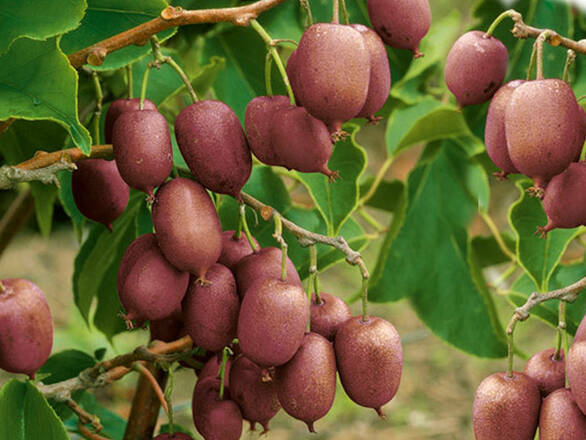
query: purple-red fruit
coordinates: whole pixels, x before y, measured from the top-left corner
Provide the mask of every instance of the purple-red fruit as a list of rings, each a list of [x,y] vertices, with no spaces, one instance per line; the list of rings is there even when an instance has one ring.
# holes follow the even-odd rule
[[[236,283],[232,272],[226,267],[215,263],[206,273],[207,283],[203,284],[191,282],[182,304],[183,320],[187,334],[189,334],[196,345],[208,351],[218,352],[231,343],[236,336],[236,328],[240,303],[240,299],[237,292]]]
[[[582,342],[574,343],[568,353],[566,367],[569,385],[573,396],[578,406],[584,415],[586,412],[586,342]]]
[[[257,252],[243,258],[235,267],[234,273],[240,297],[243,298],[251,285],[259,279],[275,278],[279,278],[281,274],[281,263],[282,253],[280,249],[273,247],[266,247]],[[293,263],[290,259],[287,259],[287,283],[301,286],[301,281]]]
[[[229,392],[225,391],[223,401],[219,397],[220,383],[219,379],[209,377],[198,381],[193,392],[192,405],[192,413],[195,426],[198,432],[203,436],[205,440],[238,440],[242,432],[242,417],[241,412],[236,403],[229,399]]]
[[[160,320],[170,317],[180,306],[189,282],[189,274],[178,270],[168,262],[161,252],[154,234],[145,234],[136,239],[129,247],[125,253],[119,268],[117,283],[119,287],[119,298],[127,313],[125,317],[128,321]]]
[[[162,184],[168,177],[172,169],[173,160],[172,155],[172,145],[168,125],[164,117],[156,110],[128,111],[120,115],[114,125],[112,137],[113,152],[120,175],[129,186],[144,192],[152,199],[154,188]]]
[[[245,257],[252,254],[253,250],[249,242],[244,233],[241,233],[239,238],[235,238],[235,230],[229,230],[222,233],[222,249],[221,254],[217,262],[227,267],[231,270],[234,270],[237,263]],[[253,240],[257,247],[261,247],[253,236]]]
[[[240,201],[242,188],[250,176],[252,165],[252,160],[246,137],[237,116],[230,107],[221,101],[211,100],[205,100],[194,103],[183,109],[176,118],[174,127],[178,146],[190,170],[197,181],[210,190],[219,193],[231,195]]]
[[[290,55],[287,61],[286,72],[293,90],[294,91],[299,88],[298,81],[298,73],[299,59],[297,56],[297,50],[294,50]],[[295,99],[297,105],[301,106],[303,105],[298,95],[294,95]]]
[[[181,270],[187,271],[196,276],[200,282],[205,282],[205,276],[209,268],[218,260],[222,250],[221,225],[214,204],[205,189],[195,181],[184,178],[175,178],[161,187],[157,193],[152,212],[153,222],[160,248],[167,259],[176,267]]]
[[[109,161],[101,159],[88,159],[77,162],[77,168],[72,174],[72,192],[75,204],[81,213],[92,220],[103,224],[112,231],[112,224],[124,211],[127,205],[129,197],[129,187],[119,174],[115,161]]]
[[[250,149],[259,160],[268,165],[280,165],[270,137],[270,131],[272,118],[275,112],[280,109],[289,107],[290,101],[288,97],[281,95],[275,96],[262,96],[252,99],[247,106],[245,113],[245,129]]]
[[[280,409],[280,405],[277,396],[277,384],[267,370],[259,366],[244,356],[240,356],[233,363],[230,373],[230,390],[231,398],[237,403],[241,410],[243,418],[250,422],[252,431],[257,422],[263,426],[263,431],[261,435],[267,433],[269,429],[268,425],[270,421]]]
[[[314,422],[326,415],[332,406],[334,399],[336,387],[336,356],[332,344],[322,336],[312,332],[304,335],[303,341],[295,355],[290,361],[276,369],[277,377],[278,398],[283,408],[289,415],[306,423],[310,432],[314,432]]]
[[[169,434],[171,433],[166,433],[160,434],[153,438],[153,440],[193,440],[193,438],[189,435],[184,433],[176,432],[177,433]]]
[[[488,101],[499,88],[505,78],[508,62],[508,52],[502,42],[493,36],[487,36],[483,31],[471,31],[462,35],[454,44],[448,54],[445,67],[445,80],[449,89],[454,95],[460,106],[474,105]]]
[[[554,358],[555,349],[551,348],[537,353],[528,360],[525,366],[523,373],[529,377],[535,380],[539,388],[542,397],[545,397],[552,392],[560,388],[563,388],[565,384],[565,361],[563,351],[559,352],[559,359]]]
[[[551,178],[563,172],[575,159],[584,144],[584,135],[583,124],[575,95],[568,84],[558,79],[543,79],[526,82],[515,89],[505,111],[505,126],[509,155],[514,165],[520,172],[533,179],[536,188],[543,188]]]
[[[311,331],[321,335],[330,341],[333,341],[338,328],[345,323],[348,319],[352,318],[352,314],[348,305],[339,297],[324,292],[320,292],[320,302],[318,303],[314,293],[312,296],[312,300],[310,308]]]
[[[580,342],[586,340],[586,314],[581,321],[575,334],[574,340],[573,342],[575,343]]]
[[[112,102],[107,111],[105,118],[105,144],[112,144],[112,134],[114,125],[119,116],[123,113],[130,111],[137,111],[141,109],[139,108],[140,102],[140,98],[133,98],[129,99],[119,99]],[[150,99],[144,99],[143,110],[157,110],[156,106]]]
[[[323,121],[336,132],[341,130],[341,124],[357,115],[363,107],[367,97],[370,74],[370,57],[362,34],[349,26],[331,23],[317,23],[307,28],[300,41],[295,55],[299,61],[295,67],[297,79],[293,83],[294,91],[309,113]]]
[[[370,19],[374,29],[388,46],[395,48],[412,50],[415,58],[423,56],[419,51],[419,42],[427,33],[431,24],[431,13],[428,0],[368,0],[367,5]]]
[[[183,323],[181,307],[178,307],[170,316],[161,320],[157,320],[151,321],[149,327],[151,340],[159,340],[165,342],[170,342],[175,340],[186,334]]]
[[[213,356],[206,362],[201,370],[198,375],[198,380],[202,380],[207,377],[219,378],[219,375],[221,367],[222,358],[221,354]],[[232,362],[232,358],[228,357],[225,367],[225,376],[224,383],[226,388],[230,389],[230,373],[233,361]]]
[[[542,233],[546,233],[551,230],[557,228],[573,228],[586,224],[586,162],[580,162],[576,163],[571,163],[567,169],[560,174],[552,178],[546,188],[543,203],[544,209],[548,219],[546,226],[538,228]]]
[[[577,406],[569,389],[563,388],[553,392],[542,401],[539,420],[539,440],[581,440],[586,439],[586,417]]]
[[[350,398],[359,405],[375,409],[379,416],[383,416],[381,407],[392,399],[396,393],[400,383],[402,368],[402,350],[400,337],[394,326],[387,321],[377,317],[369,317],[365,322],[361,316],[357,316],[348,320],[337,329],[334,345],[338,370],[343,387]]]
[[[496,373],[489,376],[482,381],[476,392],[473,409],[473,426],[476,440],[500,440],[504,439],[517,440],[533,440],[537,428],[541,398],[538,387],[535,381],[522,373],[514,372],[510,379],[505,373]]]
[[[9,372],[26,374],[33,380],[36,371],[43,365],[50,355],[53,343],[53,326],[51,314],[45,296],[38,286],[27,279],[0,279],[0,368]]]
[[[492,99],[487,114],[485,128],[485,143],[488,155],[494,164],[501,169],[504,174],[517,173],[519,172],[511,160],[509,155],[505,130],[505,109],[511,98],[513,91],[519,86],[525,82],[524,80],[515,80],[507,83],[498,89]]]
[[[308,301],[304,291],[299,285],[282,281],[277,278],[260,278],[249,287],[242,302],[238,322],[238,336],[240,349],[244,355],[254,362],[264,367],[282,365],[291,359],[301,344],[305,330],[309,313]]]

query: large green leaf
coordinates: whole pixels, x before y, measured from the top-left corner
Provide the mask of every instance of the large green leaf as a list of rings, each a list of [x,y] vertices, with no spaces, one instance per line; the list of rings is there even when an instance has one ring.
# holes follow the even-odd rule
[[[511,262],[510,258],[504,254],[496,240],[493,236],[476,236],[472,238],[471,243],[477,257],[478,264],[482,268],[488,267],[509,262]],[[515,240],[507,233],[501,233],[502,237],[505,243],[508,247],[510,249],[514,248],[515,244]]]
[[[59,194],[59,198],[64,212],[70,217],[78,243],[81,242],[83,231],[83,225],[86,219],[77,207],[73,198],[72,187],[72,172],[64,171],[58,174],[58,178],[60,183]]]
[[[403,182],[399,180],[386,181],[382,180],[379,184],[374,194],[367,200],[366,205],[378,209],[391,212],[395,211],[398,206],[404,190],[404,186]],[[360,186],[360,196],[365,196],[372,185],[374,181],[374,176],[369,176]]]
[[[359,196],[359,186],[358,181],[365,169],[367,160],[366,153],[356,140],[356,135],[360,128],[353,124],[346,127],[352,134],[344,140],[336,143],[331,157],[328,163],[330,170],[339,172],[340,178],[334,182],[330,182],[327,177],[319,173],[308,173],[292,172],[293,176],[303,183],[309,192],[317,208],[324,219],[328,227],[327,231],[328,235],[337,235],[346,220],[357,207]]]
[[[86,5],[84,0],[0,0],[0,7],[0,30],[0,56],[6,51],[14,40],[20,37],[27,37],[32,39],[41,40],[69,31],[77,27],[84,14]]]
[[[79,350],[66,350],[52,355],[38,371],[39,374],[49,374],[50,376],[43,379],[43,384],[51,384],[66,380],[76,376],[82,371],[87,368],[91,368],[95,365],[96,361],[93,357]]]
[[[30,381],[22,382],[11,380],[0,389],[0,438],[8,440],[69,440],[68,436],[64,426],[44,397]]]
[[[433,145],[427,149],[420,164],[410,174],[407,184],[407,206],[402,226],[391,228],[382,247],[369,290],[369,298],[374,301],[392,301],[407,297],[422,320],[434,333],[447,342],[465,351],[484,357],[502,357],[506,352],[502,329],[498,321],[490,295],[486,288],[474,253],[467,235],[466,228],[476,210],[477,202],[469,190],[463,171],[471,166],[467,154],[453,143],[445,142],[441,146]]]
[[[538,226],[545,226],[547,219],[540,200],[527,194],[526,189],[531,185],[527,181],[517,182],[521,197],[511,206],[509,213],[509,222],[517,238],[516,251],[519,262],[534,282],[538,290],[548,290],[548,282],[554,270],[559,263],[565,249],[578,232],[578,228],[572,229],[556,229],[549,232],[546,237],[542,238],[536,233]]]
[[[126,0],[122,2],[117,0],[88,0],[87,12],[79,28],[65,35],[61,41],[61,46],[65,53],[71,54],[155,18],[159,16],[161,11],[169,5],[163,0]],[[136,60],[150,51],[150,45],[146,44],[142,46],[132,45],[116,51],[108,55],[101,66],[91,66],[97,70],[107,70],[116,69]],[[163,41],[173,35],[176,29],[170,29],[157,34],[158,38]]]
[[[75,144],[86,153],[90,152],[91,140],[89,133],[78,120],[77,105],[77,72],[71,66],[66,57],[57,45],[57,38],[52,38],[46,41],[35,41],[23,38],[14,42],[7,53],[0,58],[0,120],[13,117],[31,120],[48,119],[59,123],[68,130]]]

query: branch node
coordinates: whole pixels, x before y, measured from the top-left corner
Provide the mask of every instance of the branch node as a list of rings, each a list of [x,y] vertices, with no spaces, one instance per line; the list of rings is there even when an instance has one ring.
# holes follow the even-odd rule
[[[251,13],[246,13],[239,16],[236,16],[233,21],[233,24],[237,26],[248,26],[251,20],[255,19],[257,18],[257,14]]]
[[[102,65],[108,53],[107,49],[103,47],[94,47],[89,53],[86,60],[89,65],[98,66]]]
[[[175,7],[171,6],[168,6],[168,7],[162,10],[160,15],[161,19],[167,21],[176,19],[182,15],[184,10],[183,9],[183,8],[179,6]]]
[[[274,211],[275,212],[273,208],[267,205],[266,205],[262,207],[260,211],[261,217],[266,221],[270,220],[270,218],[274,215]]]

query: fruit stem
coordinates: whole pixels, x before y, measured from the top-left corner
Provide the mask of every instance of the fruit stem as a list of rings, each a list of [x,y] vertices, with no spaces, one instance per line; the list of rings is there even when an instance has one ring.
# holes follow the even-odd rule
[[[226,366],[228,358],[233,353],[230,348],[226,346],[222,351],[222,359],[220,368],[219,373],[220,380],[220,384],[219,399],[223,401],[224,395],[226,370]]]
[[[506,331],[507,337],[508,356],[507,357],[507,369],[506,373],[508,378],[513,378],[513,367],[514,355],[513,336],[515,327],[518,321],[515,315],[509,324]]]
[[[147,87],[149,74],[151,69],[153,65],[149,62],[146,67],[143,77],[141,87],[140,99],[139,108],[141,110],[143,110]]]
[[[272,57],[269,52],[267,52],[265,60],[265,76],[266,92],[268,96],[272,96],[273,94],[271,80]]]
[[[130,100],[133,96],[133,81],[132,68],[132,64],[127,64],[126,67],[127,87],[128,100],[129,98]]]
[[[317,263],[317,250],[315,244],[309,247],[310,253],[310,268],[309,266],[310,279],[312,283],[313,291],[315,295],[316,300],[315,304],[321,304],[321,300],[319,292],[320,292],[319,287],[319,281]],[[309,291],[312,289],[308,289],[308,293]]]
[[[92,78],[95,90],[96,96],[96,107],[94,112],[93,121],[93,136],[95,144],[100,144],[100,118],[102,110],[103,93],[99,78],[99,77],[96,71],[92,71]]]
[[[363,278],[362,281],[362,287],[361,291],[362,297],[362,320],[363,322],[367,322],[369,318],[367,309],[368,307],[367,293],[368,289],[368,278]]]
[[[566,307],[567,303],[564,301],[560,301],[558,309],[558,323],[556,335],[556,342],[555,351],[553,357],[554,360],[559,360],[561,356],[562,342],[565,334],[566,328]]]
[[[287,279],[287,254],[288,246],[286,242],[282,236],[282,221],[279,215],[275,215],[273,216],[275,227],[275,231],[273,235],[276,241],[280,244],[282,252],[281,271],[281,280],[286,283]]]
[[[536,40],[534,44],[537,49],[537,56],[536,60],[537,66],[536,79],[541,80],[544,78],[543,73],[543,47],[544,43],[550,36],[551,31],[547,30],[547,29],[540,33]]]
[[[332,18],[331,22],[335,24],[339,24],[339,0],[333,0],[333,9]]]
[[[536,60],[537,48],[535,44],[533,46],[531,55],[528,68],[527,71],[526,79],[528,82],[531,78],[531,76],[532,72],[535,67]]]
[[[164,396],[167,403],[168,409],[168,417],[169,433],[174,433],[174,416],[172,403],[171,396],[173,391],[174,383],[174,375],[171,366],[167,369],[168,377],[168,381]]]
[[[486,37],[490,37],[493,33],[498,25],[506,18],[511,18],[516,15],[519,15],[519,13],[513,9],[508,9],[510,10],[505,11],[498,16],[492,23],[488,29],[485,34]]]
[[[567,52],[566,62],[565,63],[562,78],[562,80],[569,84],[570,82],[569,74],[569,70],[573,63],[575,62],[576,56],[575,52],[571,49],[568,49]]]
[[[349,15],[346,7],[345,0],[339,0],[339,3],[341,8],[343,20],[346,25],[348,25],[350,24],[349,19]]]
[[[287,75],[286,70],[282,61],[277,51],[275,46],[274,41],[268,33],[260,24],[256,19],[252,19],[250,22],[251,27],[256,31],[266,44],[268,52],[270,53],[280,73],[290,99],[291,105],[295,105],[295,100],[294,96],[289,79]]]
[[[249,229],[246,219],[246,213],[245,211],[246,205],[242,202],[239,207],[239,223],[244,231],[246,237],[254,253],[258,252],[259,248],[255,242]]]
[[[300,5],[304,10],[306,14],[306,22],[305,27],[311,26],[313,23],[313,18],[310,5],[309,0],[300,0]]]

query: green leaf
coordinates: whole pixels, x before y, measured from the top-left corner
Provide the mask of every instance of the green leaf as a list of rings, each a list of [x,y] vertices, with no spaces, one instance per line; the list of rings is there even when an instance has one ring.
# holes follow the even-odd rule
[[[71,220],[78,243],[81,243],[83,231],[83,225],[85,222],[85,218],[78,209],[73,198],[72,187],[72,172],[64,171],[59,173],[58,178],[60,183],[59,194],[59,198],[63,209]]]
[[[38,40],[42,40],[71,30],[77,27],[84,14],[86,6],[85,1],[79,0],[2,0],[0,6],[2,13],[0,20],[0,55],[4,53],[15,39],[22,37]]]
[[[302,182],[309,192],[317,208],[328,226],[327,235],[337,235],[345,222],[358,205],[359,193],[359,186],[358,181],[365,169],[367,160],[366,153],[356,140],[356,135],[360,129],[357,125],[351,124],[345,127],[350,128],[351,134],[344,140],[336,143],[328,165],[331,170],[339,172],[340,179],[331,183],[327,177],[319,173],[309,173],[291,172],[292,176]]]
[[[49,374],[49,378],[43,379],[43,383],[47,385],[63,381],[77,376],[81,371],[94,366],[96,362],[93,357],[81,351],[70,349],[52,355],[38,371],[39,374]]]
[[[566,248],[578,232],[578,228],[572,229],[555,229],[547,233],[547,237],[543,238],[536,234],[538,226],[543,226],[548,222],[540,200],[527,194],[526,189],[531,186],[527,180],[516,183],[520,193],[520,197],[511,207],[509,211],[509,222],[516,236],[516,252],[520,264],[534,282],[537,289],[544,291],[548,290],[548,283]]]
[[[44,397],[30,381],[22,382],[11,380],[0,389],[0,439],[15,440],[69,440],[68,436],[64,426]]]
[[[471,243],[477,257],[478,264],[482,268],[488,267],[509,262],[511,262],[510,258],[503,253],[496,240],[493,236],[476,236],[472,238]],[[506,232],[501,234],[505,243],[509,249],[513,249],[515,245],[515,240]]]
[[[483,357],[503,357],[506,352],[503,332],[495,312],[493,302],[482,278],[476,257],[468,239],[466,229],[475,212],[477,204],[462,173],[471,166],[465,152],[452,143],[446,142],[440,146],[432,145],[426,150],[420,163],[410,174],[407,184],[407,205],[405,213],[398,218],[405,219],[398,228],[393,225],[383,243],[369,289],[369,299],[379,302],[409,298],[417,314],[434,333],[445,341],[464,351]]]
[[[76,146],[88,154],[91,147],[91,139],[89,133],[79,120],[77,110],[77,72],[71,66],[66,57],[57,45],[57,38],[53,38],[46,41],[35,41],[23,38],[14,42],[7,53],[0,58],[0,120],[11,118],[19,118],[31,120],[48,119],[59,123],[68,130]]]
[[[163,0],[126,0],[122,2],[110,0],[88,0],[87,12],[83,19],[80,27],[62,37],[61,46],[65,53],[71,54],[127,30],[160,16],[160,12],[169,5]],[[146,44],[142,46],[132,45],[108,54],[102,66],[91,66],[92,69],[101,70],[110,70],[117,69],[140,58],[150,51],[150,46]],[[175,29],[170,29],[157,33],[159,40],[163,41],[174,35]]]
[[[105,408],[99,404],[91,393],[84,391],[77,400],[81,407],[91,414],[97,415],[104,429],[99,433],[113,439],[123,439],[126,427],[126,421],[117,414]],[[70,432],[79,433],[77,421],[77,417],[72,417],[67,420],[66,425],[67,428]]]
[[[367,200],[366,205],[371,207],[390,212],[392,212],[396,210],[400,203],[405,187],[402,181],[398,180],[386,181],[381,181],[374,194]],[[360,196],[365,196],[372,185],[374,181],[374,176],[369,176],[360,186]]]
[[[54,207],[54,203],[58,195],[58,190],[55,185],[48,185],[38,182],[31,182],[30,186],[32,194],[35,200],[35,209],[36,217],[41,233],[45,238],[49,236],[51,232]]]

